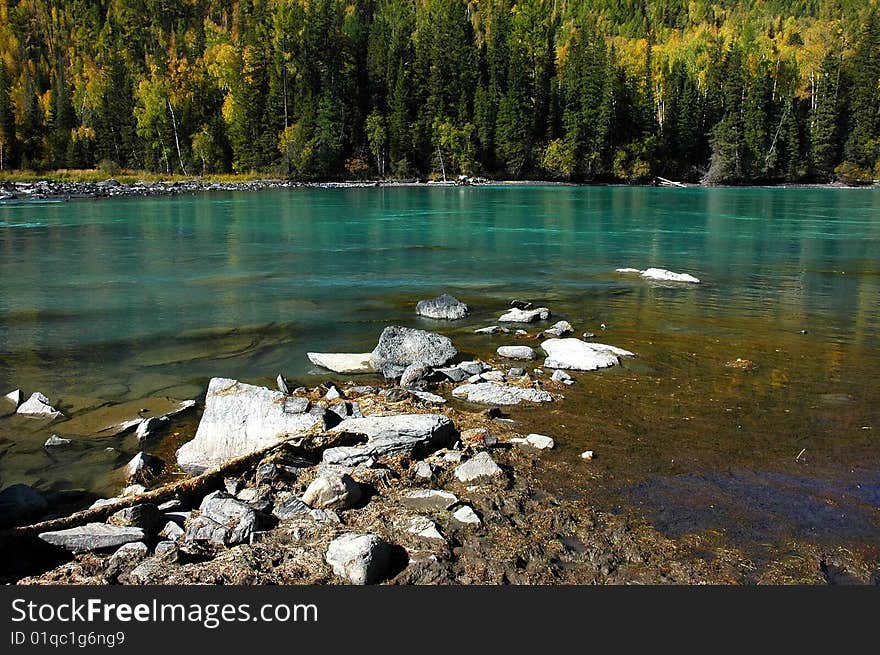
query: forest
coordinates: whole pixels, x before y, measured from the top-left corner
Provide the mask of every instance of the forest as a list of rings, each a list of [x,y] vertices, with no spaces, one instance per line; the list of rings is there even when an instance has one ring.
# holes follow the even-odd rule
[[[405,179],[475,175],[495,178],[644,183],[657,177],[713,184],[816,182],[869,183],[880,178],[880,0],[0,0],[0,170],[100,169],[110,174],[123,169],[189,176],[257,172],[300,180]]]

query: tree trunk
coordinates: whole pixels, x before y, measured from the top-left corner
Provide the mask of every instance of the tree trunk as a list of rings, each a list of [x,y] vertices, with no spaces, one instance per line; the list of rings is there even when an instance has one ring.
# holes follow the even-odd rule
[[[169,98],[168,105],[172,121],[172,125],[178,158],[181,170],[185,176],[187,174],[185,167],[183,163],[179,141],[176,119],[172,103]]]

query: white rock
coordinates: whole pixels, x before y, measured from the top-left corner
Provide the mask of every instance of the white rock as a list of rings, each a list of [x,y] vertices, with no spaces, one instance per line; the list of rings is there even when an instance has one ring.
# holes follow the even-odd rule
[[[66,446],[72,443],[70,439],[63,438],[53,434],[54,435],[50,436],[44,444],[44,447],[48,448]]]
[[[430,464],[423,460],[418,462],[414,468],[414,475],[419,478],[428,479],[432,478],[433,474],[433,470]]]
[[[487,334],[508,333],[511,331],[509,329],[502,326],[494,325],[474,330],[475,333],[482,334]]]
[[[471,507],[467,505],[463,505],[453,513],[453,518],[459,522],[468,525],[478,525],[482,522],[479,517]]]
[[[580,457],[585,460],[592,460],[594,457],[594,453],[592,450],[588,450],[581,453]]]
[[[64,416],[61,412],[51,406],[48,398],[39,392],[35,392],[30,396],[28,400],[18,406],[16,413],[22,415],[46,418],[59,418]]]
[[[335,574],[346,579],[353,584],[361,585],[370,584],[380,581],[387,575],[390,561],[390,546],[375,534],[367,534],[347,533],[335,539],[329,544],[325,557],[326,562],[330,564]]]
[[[699,279],[691,275],[682,273],[678,273],[659,268],[650,268],[641,272],[641,277],[648,279],[662,281],[667,281],[693,283],[700,283]]]
[[[555,441],[550,437],[543,435],[533,433],[526,436],[526,440],[529,444],[538,449],[552,449],[555,445]]]
[[[23,393],[20,389],[16,389],[4,395],[6,399],[13,403],[14,407],[17,409],[22,402],[23,398]]]
[[[626,274],[641,274],[643,270],[635,268],[617,268],[616,271],[617,273]]]
[[[483,380],[493,382],[498,382],[500,383],[505,381],[505,376],[503,372],[499,370],[491,370],[480,374],[480,379]]]
[[[585,342],[575,338],[566,338],[562,339],[550,339],[541,344],[548,356],[545,360],[544,365],[550,368],[591,371],[612,366],[619,364],[619,357],[634,357],[634,353],[612,346],[590,342]]]
[[[569,322],[562,320],[564,321],[559,321],[551,327],[544,331],[543,334],[549,337],[560,337],[573,333],[573,328]]]
[[[541,390],[500,384],[495,382],[482,382],[474,384],[467,384],[459,386],[451,392],[454,397],[461,398],[469,402],[502,405],[515,405],[524,401],[540,403],[545,402],[550,402],[554,399],[548,392]]]
[[[285,395],[281,392],[242,383],[232,379],[214,378],[209,385],[205,403],[205,410],[193,440],[183,445],[176,453],[179,467],[189,472],[200,472],[222,464],[231,459],[277,444],[289,437],[303,434],[323,423],[321,413],[289,413],[285,411]]]
[[[467,483],[500,476],[504,473],[487,452],[483,451],[457,467],[454,472],[455,476],[460,482]]]
[[[411,533],[426,539],[439,540],[443,540],[443,536],[439,532],[435,523],[426,517],[418,516],[410,519],[407,525],[406,530]]]
[[[416,397],[421,400],[430,404],[444,404],[447,402],[445,398],[436,394],[430,392],[411,390],[412,395]]]
[[[346,374],[357,374],[374,372],[370,362],[371,353],[360,353],[356,354],[348,353],[322,353],[310,352],[306,354],[313,364],[337,373]]]
[[[514,346],[500,346],[497,350],[497,354],[502,357],[510,359],[525,360],[530,360],[535,358],[536,356],[535,350],[528,346]]]
[[[564,384],[569,385],[574,384],[574,380],[564,371],[560,369],[556,369],[551,376],[551,380],[564,383]]]
[[[530,323],[536,320],[546,320],[550,317],[551,313],[549,309],[544,306],[539,308],[525,310],[516,308],[511,309],[498,318],[498,322]]]

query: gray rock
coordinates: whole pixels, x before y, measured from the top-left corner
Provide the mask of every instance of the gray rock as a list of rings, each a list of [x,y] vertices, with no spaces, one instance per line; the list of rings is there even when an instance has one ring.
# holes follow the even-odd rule
[[[410,518],[406,525],[406,530],[411,533],[423,538],[433,540],[444,540],[443,536],[439,532],[435,523],[426,517],[422,516],[418,516]]]
[[[550,309],[541,306],[540,308],[526,309],[513,308],[498,318],[498,322],[530,323],[539,320],[547,320],[551,315]]]
[[[340,402],[330,407],[329,411],[337,415],[342,420],[353,417],[356,418],[363,417],[360,407],[357,402]]]
[[[463,505],[453,513],[453,518],[460,523],[467,525],[477,525],[481,524],[481,520],[471,506]]]
[[[536,356],[535,350],[528,346],[521,346],[513,345],[511,346],[502,346],[497,349],[497,354],[502,357],[510,359],[525,360],[530,360],[535,358]]]
[[[488,368],[483,362],[475,361],[466,361],[458,364],[458,368],[465,372],[469,376],[478,375]]]
[[[399,452],[427,451],[445,444],[451,440],[455,433],[455,428],[451,420],[441,414],[403,414],[401,415],[380,417],[376,416],[348,419],[331,429],[331,433],[362,435],[367,437],[367,442],[359,446],[329,448],[324,451],[322,461],[326,464],[335,464],[355,466],[368,460]]]
[[[282,374],[279,374],[276,379],[276,383],[279,391],[285,394],[290,394],[290,390],[284,377]]]
[[[476,454],[476,455],[456,468],[454,472],[455,477],[461,482],[466,483],[487,479],[503,475],[503,472],[488,453],[484,451]]]
[[[321,509],[333,509],[340,510],[352,507],[361,499],[362,493],[359,485],[347,474],[335,474],[327,473],[316,478],[306,489],[302,498],[303,502],[312,508]]]
[[[508,377],[514,378],[526,376],[526,370],[522,368],[511,368],[508,372]]]
[[[457,503],[458,499],[454,494],[441,490],[425,489],[423,490],[415,490],[408,493],[402,498],[402,503],[409,508],[422,511],[440,511],[448,509]]]
[[[469,309],[467,305],[461,302],[452,296],[445,293],[436,298],[419,301],[416,306],[416,313],[421,316],[442,320],[458,320],[467,317],[469,313]]]
[[[156,557],[168,556],[169,553],[172,553],[177,550],[177,546],[175,541],[169,540],[164,540],[157,543],[154,549],[154,553]]]
[[[129,583],[138,585],[155,584],[161,582],[166,574],[166,568],[167,564],[157,557],[148,557],[139,563],[128,575],[128,579]]]
[[[429,366],[439,367],[444,365],[458,353],[449,338],[435,333],[398,326],[391,326],[384,329],[380,336],[378,344],[371,354],[371,364],[387,378],[398,378],[410,364],[421,362]]]
[[[554,399],[547,391],[501,384],[494,382],[481,382],[474,384],[466,384],[458,387],[452,391],[452,395],[470,402],[500,405],[514,405],[525,401],[539,403],[550,402]]]
[[[242,501],[255,510],[259,512],[267,512],[272,506],[272,493],[271,488],[264,486],[253,488],[247,488],[240,490],[236,496],[237,499]]]
[[[474,330],[475,333],[482,334],[497,334],[501,333],[505,334],[511,331],[507,328],[502,326],[494,325]]]
[[[306,413],[290,413],[285,410],[285,395],[281,392],[242,383],[232,379],[214,378],[209,384],[204,412],[193,440],[183,445],[177,452],[178,465],[187,472],[201,472],[220,465],[231,459],[274,445],[290,437],[304,434],[322,425],[323,416]]]
[[[361,585],[370,584],[380,581],[389,573],[391,546],[374,534],[366,534],[348,533],[334,539],[329,545],[325,557],[326,562],[331,565],[334,574],[346,579],[353,584]]]
[[[21,524],[31,519],[38,518],[45,514],[48,509],[48,503],[42,494],[25,484],[14,484],[0,492],[0,528],[8,527]]]
[[[438,368],[434,372],[442,375],[451,382],[460,382],[464,380],[468,377],[468,373],[459,367]]]
[[[46,448],[63,447],[71,444],[73,442],[69,439],[63,438],[57,435],[53,434],[44,444],[45,449]]]
[[[343,397],[342,392],[333,384],[329,384],[327,387],[328,389],[324,397],[325,400],[332,401],[337,400]]]
[[[292,495],[284,501],[276,505],[271,513],[280,520],[287,520],[295,517],[307,515],[311,512],[311,508],[300,499]]]
[[[252,534],[256,531],[258,523],[256,512],[247,504],[222,492],[215,492],[205,497],[200,506],[200,516],[187,522],[185,536],[186,541],[201,540],[229,546],[248,542]],[[202,519],[212,522],[222,529],[218,530],[213,526]],[[195,524],[196,529],[192,529]]]
[[[152,417],[145,419],[138,424],[135,433],[138,442],[142,443],[151,437],[167,426],[170,422],[170,418],[166,416],[161,416],[157,417]]]
[[[399,384],[402,388],[411,390],[423,388],[427,382],[427,379],[433,374],[433,368],[422,362],[415,362],[407,367],[401,375]]]
[[[542,334],[548,337],[560,337],[573,333],[573,328],[569,322],[563,320],[558,322],[549,328],[545,330]]]
[[[342,522],[339,516],[332,510],[316,509],[312,509],[309,513],[310,518],[319,523],[330,523],[341,524]]]
[[[145,532],[141,528],[113,526],[102,523],[90,523],[85,525],[68,529],[41,533],[38,535],[40,539],[50,544],[62,547],[75,553],[116,548],[124,544],[145,540]]]
[[[35,392],[30,396],[28,400],[18,406],[16,413],[22,415],[40,418],[56,419],[64,416],[61,412],[51,406],[49,399],[39,392]]]
[[[231,544],[228,543],[230,533],[230,529],[205,516],[195,516],[186,521],[184,540],[188,546],[194,544],[210,544],[215,546],[224,547]]]
[[[323,353],[309,352],[307,355],[312,364],[340,374],[357,374],[370,373],[374,370],[371,364],[371,353]]]
[[[634,353],[612,346],[590,342],[585,342],[575,338],[565,338],[563,339],[551,339],[542,343],[542,347],[547,354],[544,364],[548,368],[590,371],[605,368],[619,364],[619,357],[635,357]]]
[[[367,385],[356,385],[348,388],[348,393],[354,393],[360,395],[372,395],[378,393],[379,390],[375,387]]]
[[[121,527],[134,527],[142,529],[147,534],[152,534],[158,527],[162,520],[162,516],[156,505],[151,503],[142,503],[126,508],[122,509],[110,516],[107,520],[108,524]]]
[[[140,562],[148,556],[148,549],[145,543],[139,542],[132,542],[121,545],[110,558],[108,562],[106,571],[109,576],[113,577],[117,577],[127,570],[132,569]]]
[[[499,370],[489,370],[491,371],[486,371],[479,376],[480,380],[500,383],[505,381],[505,376],[503,372]]]
[[[510,440],[513,443],[530,446],[540,450],[551,449],[555,447],[555,441],[550,437],[543,435],[533,433],[524,438],[514,438]]]
[[[426,461],[422,460],[417,463],[414,468],[414,475],[419,478],[425,479],[429,479],[433,477],[433,469],[431,465]]]
[[[411,391],[412,395],[425,403],[435,405],[447,403],[446,399],[441,396],[425,391]]]
[[[178,540],[184,536],[184,531],[178,524],[173,521],[168,521],[158,534],[158,536],[166,540],[173,542]],[[158,552],[158,545],[157,550]]]

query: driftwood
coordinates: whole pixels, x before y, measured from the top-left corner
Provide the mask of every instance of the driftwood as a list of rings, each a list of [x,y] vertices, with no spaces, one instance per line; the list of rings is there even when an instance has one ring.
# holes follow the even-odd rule
[[[128,507],[146,502],[158,504],[173,499],[193,501],[201,498],[213,488],[222,487],[224,478],[240,474],[274,452],[283,450],[303,456],[308,456],[345,440],[345,436],[324,433],[311,436],[298,436],[234,459],[196,476],[164,485],[156,489],[139,494],[119,498],[113,502],[94,508],[79,511],[67,516],[48,520],[29,525],[10,528],[0,531],[0,554],[13,546],[20,546],[35,539],[39,533],[77,527],[94,522],[104,522],[112,514]]]
[[[685,188],[685,185],[680,182],[675,181],[664,178],[658,176],[657,179],[662,186],[668,186],[680,188]]]

